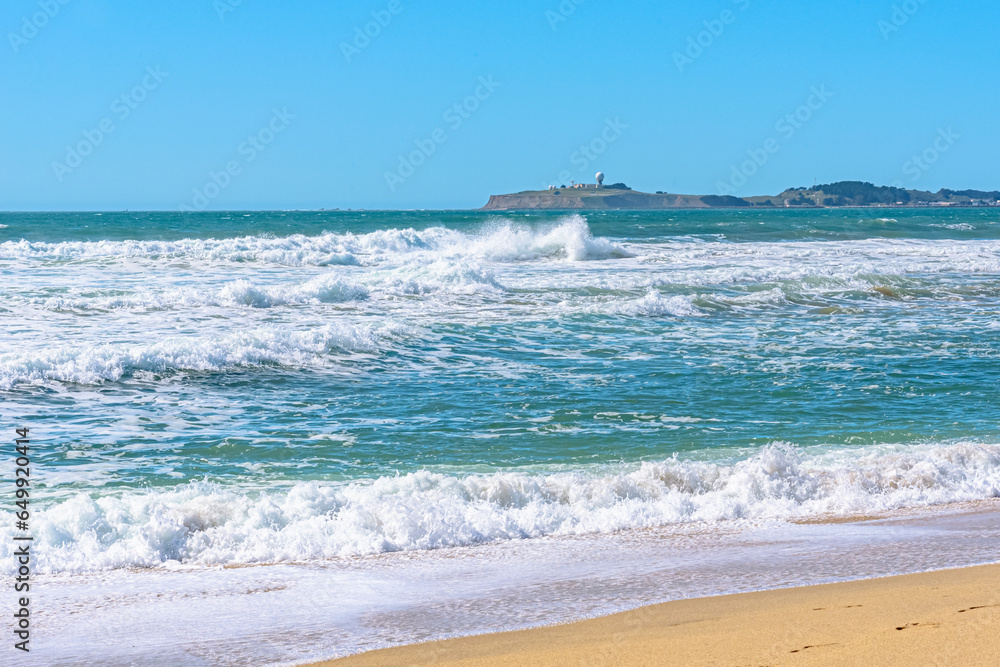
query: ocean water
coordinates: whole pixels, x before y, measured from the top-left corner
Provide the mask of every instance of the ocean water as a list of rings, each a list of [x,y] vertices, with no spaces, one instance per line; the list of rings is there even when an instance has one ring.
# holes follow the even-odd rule
[[[458,562],[506,558],[504,550],[569,544],[600,562],[615,535],[707,535],[714,555],[741,553],[723,537],[748,531],[795,531],[805,521],[858,516],[895,517],[1000,498],[1000,212],[993,210],[860,210],[552,213],[380,212],[0,214],[0,420],[32,428],[36,567],[55,596],[99,580],[149,588],[176,575],[197,582],[251,564],[272,572],[335,571],[342,582],[378,567],[399,574],[448,552]],[[482,613],[479,621],[428,629],[414,622],[392,635],[331,634],[312,658],[431,636],[522,625]],[[833,579],[957,564],[949,550],[912,565],[839,571]],[[0,525],[0,571],[13,572],[11,525]],[[356,580],[337,589],[362,611],[371,603]],[[73,636],[74,620],[49,613],[52,636]],[[536,617],[547,622],[574,616],[554,602]],[[224,664],[226,652],[178,657]],[[484,594],[469,574],[466,595]],[[629,606],[623,599],[586,613]],[[716,584],[684,594],[727,591]]]

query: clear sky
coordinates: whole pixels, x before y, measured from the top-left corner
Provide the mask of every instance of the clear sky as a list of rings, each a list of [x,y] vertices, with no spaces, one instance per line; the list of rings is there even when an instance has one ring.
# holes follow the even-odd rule
[[[490,194],[536,189],[572,179],[591,183],[598,169],[638,190],[695,193],[775,194],[788,187],[855,178],[921,189],[1000,189],[1000,5],[966,0],[844,0],[820,3],[785,0],[700,0],[696,2],[549,0],[478,3],[425,0],[361,0],[349,3],[312,0],[178,0],[166,4],[115,0],[7,0],[0,9],[2,94],[0,145],[0,210],[416,208],[466,208],[483,206]]]

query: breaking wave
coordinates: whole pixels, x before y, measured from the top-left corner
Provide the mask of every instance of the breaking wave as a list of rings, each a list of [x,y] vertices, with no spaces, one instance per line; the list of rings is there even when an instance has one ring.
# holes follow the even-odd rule
[[[615,301],[605,306],[604,311],[613,314],[634,317],[661,317],[665,316],[680,317],[690,317],[699,316],[703,314],[694,303],[692,297],[680,295],[666,297],[653,289],[641,298],[622,301]]]
[[[307,366],[336,351],[371,353],[379,352],[394,339],[406,335],[410,329],[396,324],[380,325],[328,324],[303,331],[271,325],[218,337],[172,337],[154,343],[140,344],[111,343],[95,345],[84,344],[52,346],[42,349],[0,353],[0,390],[8,390],[19,384],[70,383],[91,385],[112,382],[140,373],[164,374],[181,371],[208,372],[240,367],[279,366]]]
[[[700,522],[782,520],[869,513],[1000,497],[1000,446],[956,441],[950,444],[872,447],[859,450],[805,451],[787,444],[771,444],[740,460],[720,462],[673,459],[624,467],[617,471],[532,474],[513,472],[455,477],[427,471],[348,484],[305,482],[285,490],[250,492],[207,482],[194,482],[169,490],[146,490],[95,498],[83,493],[38,513],[34,524],[40,571],[52,572],[159,566],[172,561],[201,565],[284,562],[430,549],[545,536],[577,535]],[[10,551],[9,528],[3,527],[3,549]],[[11,572],[13,558],[3,558],[5,572]]]
[[[161,289],[145,287],[129,292],[114,290],[105,295],[90,293],[29,298],[23,300],[35,307],[58,311],[119,310],[151,311],[209,307],[232,308],[273,308],[283,306],[334,304],[365,301],[374,296],[393,296],[449,292],[463,294],[486,292],[501,292],[506,289],[491,272],[471,263],[440,260],[427,265],[417,264],[359,275],[351,279],[332,273],[324,274],[302,283],[266,285],[247,279],[235,280],[214,288],[172,287]]]
[[[106,296],[63,296],[32,299],[33,304],[52,310],[166,310],[181,307],[202,307],[206,306],[268,308],[286,305],[337,303],[365,300],[369,297],[369,290],[366,286],[331,275],[324,275],[304,283],[287,286],[262,286],[244,278],[231,282],[214,291],[192,288],[179,288],[159,292],[147,289],[128,294],[118,294]]]
[[[421,253],[429,256],[426,260],[467,258],[503,262],[557,259],[572,261],[597,260],[631,256],[628,251],[611,241],[593,236],[585,219],[576,214],[554,225],[538,227],[519,225],[500,218],[486,225],[479,233],[469,234],[441,227],[435,227],[419,231],[412,229],[390,229],[364,234],[326,233],[316,236],[294,235],[285,237],[253,236],[225,239],[185,239],[170,241],[147,241],[49,242],[10,241],[0,244],[0,259],[12,260],[35,259],[55,261],[75,261],[100,259],[197,260],[220,262],[254,262],[287,266],[371,265],[403,260]]]

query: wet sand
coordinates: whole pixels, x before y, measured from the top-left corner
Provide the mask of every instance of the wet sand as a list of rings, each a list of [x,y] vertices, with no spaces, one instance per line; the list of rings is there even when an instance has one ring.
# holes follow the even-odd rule
[[[995,665],[1000,664],[1000,565],[986,566],[852,582],[671,602],[602,618],[546,628],[471,637],[375,651],[325,663],[332,667],[363,667],[409,665],[513,666],[710,665]]]

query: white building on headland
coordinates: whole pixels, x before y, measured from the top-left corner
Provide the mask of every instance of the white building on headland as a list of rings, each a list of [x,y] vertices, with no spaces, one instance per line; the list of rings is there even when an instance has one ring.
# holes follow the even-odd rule
[[[596,176],[597,184],[592,184],[576,183],[575,181],[571,181],[571,185],[569,189],[602,189],[605,178],[605,174],[603,172],[599,172]],[[553,191],[561,188],[551,184],[548,189]]]

